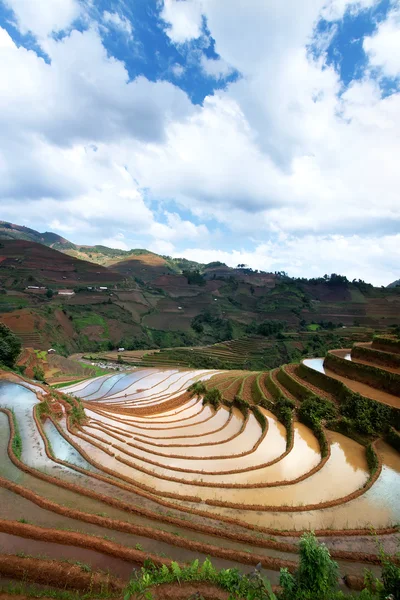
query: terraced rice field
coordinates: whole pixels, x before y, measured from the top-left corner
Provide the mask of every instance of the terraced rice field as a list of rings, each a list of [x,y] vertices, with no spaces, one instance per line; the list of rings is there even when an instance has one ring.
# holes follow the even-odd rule
[[[334,431],[325,429],[328,451],[323,454],[315,432],[294,417],[292,437],[276,415],[275,406],[280,396],[292,397],[298,406],[304,400],[289,383],[282,385],[278,370],[272,374],[237,371],[221,372],[217,371],[141,368],[82,381],[63,389],[64,394],[20,380],[0,381],[0,551],[11,556],[30,547],[34,555],[49,554],[59,560],[70,558],[88,563],[95,569],[108,568],[115,577],[126,581],[132,568],[143,563],[147,556],[160,563],[173,559],[182,562],[211,555],[218,566],[245,566],[261,562],[276,583],[280,566],[296,567],[298,538],[303,530],[314,529],[327,543],[343,574],[362,574],[363,566],[379,564],[372,527],[389,552],[396,548],[400,515],[400,455],[381,438],[373,443],[380,465],[371,472],[365,445]],[[202,402],[202,397],[187,393],[190,384],[203,380],[209,389],[219,388],[224,402],[216,409]],[[314,395],[319,388],[300,376],[297,366],[285,370]],[[320,374],[325,370],[322,359],[311,359],[304,364]],[[335,372],[334,377],[350,387],[351,380]],[[75,398],[81,399],[85,413],[78,418],[79,404]],[[236,397],[248,402],[250,410],[245,410]],[[332,397],[321,389],[321,398]]]

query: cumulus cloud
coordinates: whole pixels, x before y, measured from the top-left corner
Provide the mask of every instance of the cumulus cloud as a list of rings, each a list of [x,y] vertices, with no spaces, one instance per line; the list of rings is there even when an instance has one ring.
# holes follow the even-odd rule
[[[131,79],[125,65],[107,52],[99,33],[104,23],[125,35],[133,33],[121,12],[106,11],[85,31],[69,30],[82,5],[67,0],[57,14],[55,0],[45,17],[31,15],[24,0],[9,0],[21,31],[33,31],[51,60],[48,64],[33,51],[17,46],[0,27],[0,196],[2,218],[21,222],[21,202],[27,223],[49,225],[76,241],[130,245],[132,240],[162,253],[246,263],[268,270],[284,269],[295,275],[318,275],[327,271],[343,271],[350,277],[363,277],[383,284],[397,278],[400,218],[398,157],[400,150],[400,93],[383,94],[376,68],[385,76],[396,77],[399,72],[397,45],[398,11],[394,8],[363,43],[369,62],[363,78],[353,82],[345,89],[339,73],[326,61],[327,40],[317,36],[315,26],[321,17],[331,21],[333,29],[346,12],[361,11],[374,5],[375,0],[288,0],[278,3],[271,1],[167,0],[159,7],[165,30],[177,52],[193,52],[192,70],[195,60],[201,70],[218,81],[237,69],[241,76],[195,105],[183,90],[167,81],[151,81],[142,76]],[[203,57],[198,42],[205,22],[219,59]],[[237,248],[224,254],[213,249],[216,238],[211,232],[221,225],[224,247]],[[173,60],[169,63],[177,84],[185,69]],[[49,34],[62,28],[69,31],[59,39]],[[312,42],[320,49],[317,58],[308,51]]]
[[[176,43],[181,44],[193,39],[199,38],[202,34],[202,6],[200,0],[164,0],[161,17],[168,26],[167,32],[170,39]]]
[[[363,46],[369,57],[369,61],[372,66],[380,68],[385,76],[390,77],[396,77],[400,76],[400,6],[390,12],[388,18],[380,23],[375,33],[371,36],[366,37],[363,42]]]
[[[258,245],[251,251],[241,249],[229,251],[209,250],[201,248],[188,248],[184,250],[184,256],[192,260],[207,263],[215,260],[219,260],[233,267],[239,264],[247,264],[253,268],[271,272],[278,270],[285,270],[292,276],[303,277],[305,273],[310,277],[318,277],[326,273],[337,272],[339,265],[341,274],[345,274],[349,279],[363,279],[376,285],[386,285],[398,278],[398,266],[400,259],[400,234],[392,236],[366,238],[357,236],[329,236],[325,237],[317,236],[307,236],[302,238],[284,237]],[[175,252],[174,256],[180,255]]]
[[[5,4],[14,11],[18,27],[22,33],[26,33],[30,32],[40,38],[44,38],[53,32],[64,30],[69,28],[75,19],[77,19],[81,11],[79,0],[5,0]]]

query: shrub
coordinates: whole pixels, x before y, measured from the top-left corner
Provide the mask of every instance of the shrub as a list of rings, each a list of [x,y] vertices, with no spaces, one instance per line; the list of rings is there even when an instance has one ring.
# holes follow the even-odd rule
[[[21,350],[21,343],[19,339],[7,326],[0,322],[0,364],[2,363],[8,367],[13,368]]]
[[[336,562],[332,560],[328,549],[324,544],[320,544],[313,533],[308,533],[303,535],[300,541],[300,562],[298,568],[292,576],[286,569],[281,569],[280,584],[283,589],[282,600],[330,600],[337,587],[338,579],[338,566]]]
[[[191,384],[187,390],[191,396],[192,397],[196,395],[198,397],[207,393],[207,389],[205,385],[202,381],[197,381],[192,384]]]
[[[369,444],[366,449],[366,454],[367,462],[371,475],[374,475],[379,466],[379,460],[377,455],[372,445],[370,444]]]
[[[216,410],[218,409],[222,401],[222,394],[220,390],[216,388],[211,388],[213,389],[208,390],[204,396],[203,399],[203,404],[209,404]]]
[[[39,366],[35,366],[33,369],[33,374],[35,380],[43,382],[45,381],[45,376],[43,368]]]

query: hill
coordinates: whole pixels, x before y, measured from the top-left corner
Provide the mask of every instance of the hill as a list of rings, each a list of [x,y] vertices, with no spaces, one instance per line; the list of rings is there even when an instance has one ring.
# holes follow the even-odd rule
[[[350,331],[360,341],[369,341],[372,329],[381,330],[400,324],[400,288],[376,288],[360,280],[351,282],[344,277],[335,275],[310,280],[290,278],[282,273],[273,274],[256,271],[243,266],[231,268],[219,262],[204,264],[162,256],[140,249],[125,252],[100,246],[77,246],[52,233],[41,234],[30,229],[2,222],[0,230],[0,319],[21,337],[24,345],[39,348],[55,347],[60,353],[108,351],[120,347],[130,350],[158,348],[207,347],[211,344],[248,337],[267,340],[267,344],[251,343],[251,357],[242,357],[238,362],[258,369],[263,363],[271,367],[298,358],[299,354],[314,355],[334,344],[338,347]],[[18,235],[33,239],[16,239]],[[181,362],[181,354],[173,358]]]
[[[386,287],[390,288],[394,288],[400,286],[400,279],[398,280],[397,280],[393,282]]]

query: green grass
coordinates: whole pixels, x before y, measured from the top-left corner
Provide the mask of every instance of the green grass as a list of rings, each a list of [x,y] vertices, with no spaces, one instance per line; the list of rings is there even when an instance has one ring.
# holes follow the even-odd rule
[[[103,337],[109,337],[108,325],[104,318],[100,315],[96,313],[90,313],[84,316],[75,316],[73,320],[76,327],[79,332],[80,332],[84,329],[89,326],[99,326],[103,328]]]
[[[47,353],[46,351],[34,350],[35,354],[37,358],[42,360],[47,361]]]
[[[317,324],[313,323],[308,325],[307,326],[308,331],[318,331],[320,328],[321,327]]]

